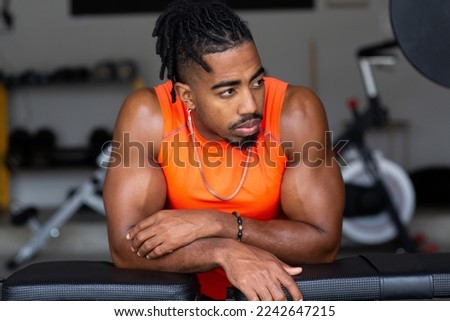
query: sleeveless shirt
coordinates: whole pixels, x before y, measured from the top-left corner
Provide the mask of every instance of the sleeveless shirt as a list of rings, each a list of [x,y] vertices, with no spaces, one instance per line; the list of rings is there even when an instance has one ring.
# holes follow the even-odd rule
[[[261,129],[255,145],[250,152],[247,175],[239,193],[229,201],[223,201],[215,198],[205,186],[193,149],[194,145],[187,124],[187,108],[178,97],[175,103],[171,102],[172,83],[169,81],[160,85],[155,88],[162,112],[164,133],[158,159],[166,180],[167,191],[166,208],[173,209],[214,209],[229,213],[236,211],[245,217],[262,220],[269,220],[282,216],[280,201],[280,189],[287,160],[280,145],[280,114],[287,86],[285,82],[274,78],[264,77],[265,96]],[[194,122],[195,144],[206,180],[213,190],[223,197],[229,196],[236,190],[243,174],[248,151],[231,146],[225,142],[209,142],[196,131]],[[226,289],[231,286],[222,269],[216,269],[212,271],[198,274],[202,293],[214,299],[224,300],[226,296]]]

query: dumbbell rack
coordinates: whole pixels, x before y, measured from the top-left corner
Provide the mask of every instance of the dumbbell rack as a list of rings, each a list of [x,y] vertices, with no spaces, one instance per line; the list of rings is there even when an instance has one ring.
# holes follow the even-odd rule
[[[146,86],[139,76],[138,68],[135,62],[129,59],[118,61],[107,59],[96,64],[91,68],[83,66],[74,68],[61,66],[52,72],[42,71],[26,71],[20,74],[14,74],[6,75],[4,79],[5,86],[0,82],[0,116],[8,109],[6,101],[7,95],[6,89],[25,86],[40,87],[52,86],[93,85],[130,85],[134,89]],[[24,263],[32,258],[45,246],[49,239],[59,236],[59,230],[82,206],[86,206],[103,215],[105,214],[101,192],[106,171],[105,155],[103,151],[97,159],[97,167],[91,177],[79,185],[69,197],[59,205],[49,219],[42,223],[32,215],[25,221],[32,233],[30,240],[20,248],[16,255],[7,262],[8,268],[14,268]],[[88,148],[76,149],[57,148],[47,164],[38,164],[43,168],[61,165],[80,166],[91,165],[100,149],[99,144],[99,133],[93,132]],[[4,176],[1,168],[4,164],[3,159],[0,163],[0,205],[10,209],[14,206],[9,198],[9,169],[5,167]],[[2,136],[7,143],[8,139],[7,126],[0,126],[0,156],[4,156],[2,152],[6,153],[8,146],[2,146]],[[0,117],[6,122],[9,117]],[[6,131],[3,136],[3,127]],[[87,155],[87,164],[84,155]]]
[[[0,75],[0,210],[8,211],[17,197],[11,188],[18,181],[13,174],[17,171],[24,169],[40,170],[73,168],[82,169],[93,166],[100,147],[98,143],[98,129],[102,130],[110,136],[110,127],[114,122],[112,116],[117,109],[102,108],[109,116],[105,118],[98,113],[102,111],[94,104],[96,110],[93,117],[88,116],[86,121],[80,117],[74,119],[68,118],[70,122],[69,130],[74,128],[75,121],[80,121],[84,127],[69,138],[69,140],[75,138],[79,143],[82,138],[79,134],[88,132],[90,126],[94,127],[88,141],[82,142],[80,146],[73,146],[73,142],[67,146],[57,141],[58,135],[66,130],[59,121],[52,123],[52,119],[56,119],[52,113],[53,109],[61,113],[62,108],[49,107],[56,102],[46,97],[61,97],[52,93],[38,96],[38,103],[26,104],[27,111],[30,115],[39,102],[44,103],[50,117],[43,116],[35,117],[34,122],[30,124],[22,119],[17,122],[17,112],[6,115],[8,110],[15,111],[14,98],[7,100],[9,96],[20,97],[25,88],[27,95],[35,94],[36,90],[43,92],[42,88],[47,88],[51,91],[60,90],[69,90],[69,95],[80,89],[99,88],[115,94],[119,88],[124,90],[124,96],[128,94],[130,88],[135,89],[146,86],[139,76],[139,69],[137,63],[131,58],[116,59],[105,58],[90,65],[61,65],[49,70],[34,68],[25,69],[21,72],[12,72]],[[16,129],[25,131],[31,138],[26,145],[27,152],[25,156],[19,152],[21,162],[10,164],[9,159],[11,146],[17,146],[9,141]],[[49,130],[54,137],[52,141],[38,139],[38,134],[43,130]],[[89,100],[92,92],[88,91],[88,95],[82,95]],[[40,110],[34,115],[47,115]],[[98,99],[91,99],[91,103],[98,104]],[[101,125],[96,125],[96,119],[100,119]],[[122,98],[114,106],[119,106]],[[106,101],[106,106],[110,106],[110,101]],[[40,203],[40,199],[31,201]],[[61,103],[56,100],[57,107]],[[75,93],[77,100],[80,95]],[[67,117],[65,113],[60,116]],[[103,125],[110,122],[110,125]]]
[[[91,177],[79,186],[74,192],[66,201],[62,203],[49,219],[42,225],[38,224],[34,221],[33,235],[27,243],[23,245],[14,257],[6,263],[9,269],[14,269],[32,259],[47,243],[49,239],[58,237],[60,228],[84,205],[103,215],[105,214],[103,200],[101,193],[106,172],[106,166],[109,157],[106,153],[102,152],[97,159],[98,166]]]

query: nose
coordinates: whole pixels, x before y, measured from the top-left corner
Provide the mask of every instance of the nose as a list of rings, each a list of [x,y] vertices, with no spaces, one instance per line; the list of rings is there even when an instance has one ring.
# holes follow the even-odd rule
[[[242,98],[242,102],[239,109],[239,114],[243,115],[246,114],[253,114],[257,112],[258,108],[258,99],[257,94],[250,89],[249,89],[245,91],[245,93]]]

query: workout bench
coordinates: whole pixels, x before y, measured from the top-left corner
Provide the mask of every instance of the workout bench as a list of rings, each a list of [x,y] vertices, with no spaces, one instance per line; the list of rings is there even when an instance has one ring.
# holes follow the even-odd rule
[[[382,253],[341,258],[329,264],[303,264],[303,272],[294,279],[306,300],[352,300],[410,300],[442,298],[450,298],[450,253],[385,254]],[[152,301],[165,300],[180,300],[184,301],[200,299],[200,287],[194,275],[186,274],[154,272],[138,270],[128,270],[116,268],[110,262],[90,261],[57,261],[53,262],[34,263],[15,272],[5,280],[2,289],[2,300],[11,300],[15,301],[30,300],[53,301],[60,300],[73,301],[104,300],[121,301],[148,300]],[[245,300],[244,296],[236,289],[234,300]]]

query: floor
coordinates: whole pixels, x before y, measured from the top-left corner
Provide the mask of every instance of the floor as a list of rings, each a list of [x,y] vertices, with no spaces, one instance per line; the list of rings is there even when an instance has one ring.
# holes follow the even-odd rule
[[[12,269],[7,267],[9,262],[30,238],[31,232],[27,225],[17,226],[13,225],[8,214],[0,214],[0,279],[5,279],[18,268],[34,262],[53,260],[110,260],[105,222],[105,218],[97,213],[88,211],[80,211],[67,223],[61,228],[59,237],[50,239],[44,248],[38,252],[34,258],[26,262],[21,266]],[[416,210],[409,228],[411,235],[425,237],[427,242],[426,251],[450,252],[450,208],[427,208]],[[394,242],[372,246],[361,246],[343,238],[341,250],[338,257],[350,256],[367,252],[396,252],[399,248],[398,243]]]

